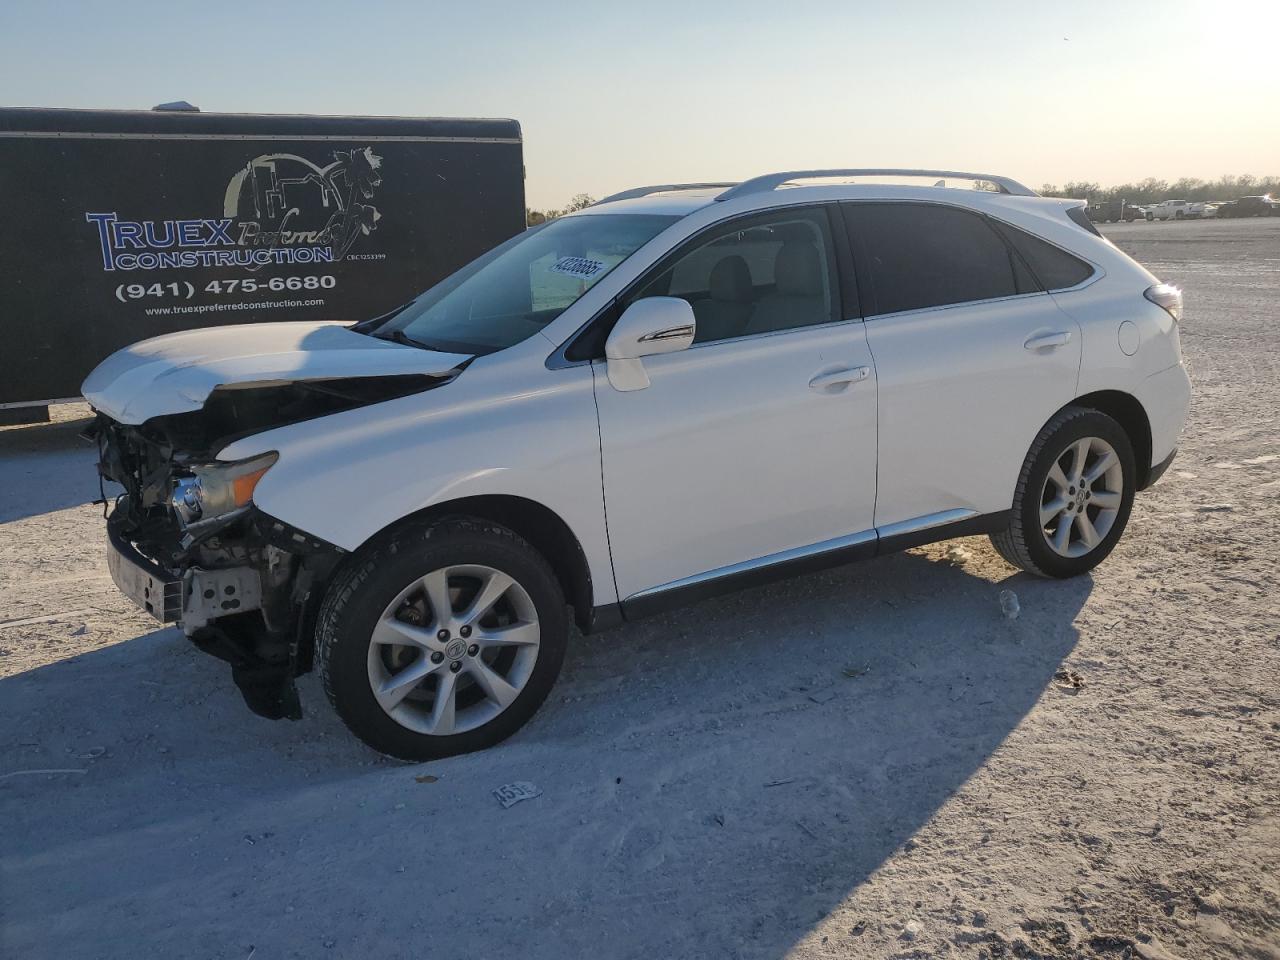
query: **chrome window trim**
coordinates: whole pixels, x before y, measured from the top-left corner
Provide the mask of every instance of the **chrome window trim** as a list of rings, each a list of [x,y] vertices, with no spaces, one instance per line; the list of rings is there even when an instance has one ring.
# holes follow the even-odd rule
[[[971,300],[941,305],[917,308],[910,310],[896,311],[869,315],[865,318],[866,322],[899,317],[907,317],[922,314],[955,309],[994,304],[1040,297],[1046,297],[1050,295],[1050,291],[1036,291],[1027,293],[979,300]]]
[[[961,301],[954,303],[867,315],[862,321],[869,322],[890,318],[904,317],[933,312],[976,306],[987,305],[1044,296],[1052,296],[1080,291],[1099,281],[1106,273],[1095,266],[1095,273],[1077,285],[1070,287],[1036,291],[1001,297]]]
[[[862,323],[863,317],[826,321],[825,322],[773,330],[760,331],[756,333],[693,344],[687,349],[694,350],[715,347],[722,344],[738,343],[765,338],[802,333],[808,331],[828,329],[844,325]]]
[[[691,344],[688,349],[676,352],[682,354],[697,350],[761,339],[820,330],[827,330],[845,325],[862,324],[866,318],[856,317],[776,330],[763,331],[717,340]],[[553,370],[566,369],[596,363],[604,363],[606,358],[596,358],[591,360],[569,361],[563,358],[563,348],[547,360],[546,367]]]

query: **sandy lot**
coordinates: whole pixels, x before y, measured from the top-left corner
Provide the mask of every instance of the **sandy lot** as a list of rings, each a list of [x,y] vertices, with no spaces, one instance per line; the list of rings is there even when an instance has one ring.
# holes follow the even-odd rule
[[[1197,390],[1181,453],[1168,477],[1138,501],[1126,539],[1093,577],[1052,584],[1014,575],[982,539],[959,541],[732,596],[574,643],[554,698],[525,730],[497,750],[413,768],[374,756],[345,734],[311,676],[301,684],[307,717],[300,723],[262,721],[245,710],[224,666],[136,612],[114,590],[104,568],[91,450],[75,439],[76,423],[0,430],[0,957],[20,958],[607,957],[1015,957],[1280,958],[1280,254],[1280,220],[1116,225],[1106,232],[1163,278],[1185,286],[1189,305],[1182,338]],[[542,796],[503,810],[491,791],[518,779],[535,782]],[[1016,589],[1023,615],[1003,620],[996,595]]]

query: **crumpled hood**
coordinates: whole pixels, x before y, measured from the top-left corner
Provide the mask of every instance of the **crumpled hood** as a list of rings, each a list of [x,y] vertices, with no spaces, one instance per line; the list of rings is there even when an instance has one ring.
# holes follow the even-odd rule
[[[338,322],[286,322],[227,326],[180,332],[145,340],[112,354],[92,371],[82,385],[83,396],[94,408],[120,422],[137,425],[157,416],[200,410],[212,392],[220,386],[357,377],[444,374],[470,358],[466,355],[435,352],[355,333]]]

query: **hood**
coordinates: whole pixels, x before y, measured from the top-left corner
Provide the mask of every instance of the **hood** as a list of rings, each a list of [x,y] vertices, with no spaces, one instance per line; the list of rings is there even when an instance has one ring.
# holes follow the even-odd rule
[[[338,322],[293,322],[238,325],[185,331],[145,340],[112,354],[92,371],[82,385],[83,396],[95,409],[122,423],[136,425],[158,416],[199,410],[215,389],[233,385],[254,385],[338,378],[444,374],[469,359],[469,355],[433,352],[356,333]]]

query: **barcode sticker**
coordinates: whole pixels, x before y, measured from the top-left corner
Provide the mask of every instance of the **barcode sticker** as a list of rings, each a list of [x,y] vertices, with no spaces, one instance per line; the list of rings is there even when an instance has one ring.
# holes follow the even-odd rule
[[[551,270],[581,279],[591,279],[604,270],[606,265],[600,261],[584,257],[567,257],[561,259],[551,266]]]

